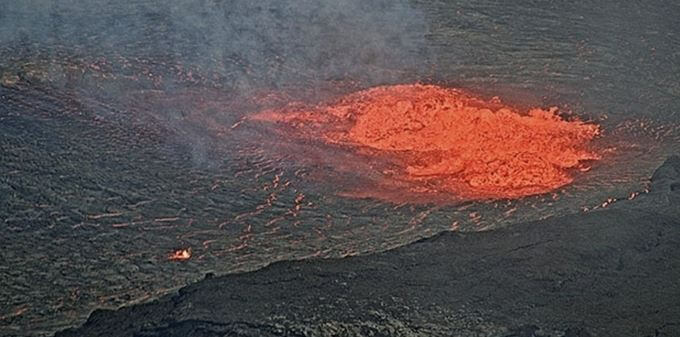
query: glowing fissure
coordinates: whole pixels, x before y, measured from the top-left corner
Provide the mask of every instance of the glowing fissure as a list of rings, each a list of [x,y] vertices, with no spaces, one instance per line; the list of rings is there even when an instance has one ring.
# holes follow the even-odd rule
[[[589,148],[590,141],[601,133],[598,126],[575,119],[565,120],[556,114],[557,108],[544,109],[534,108],[525,113],[502,103],[496,98],[487,101],[467,94],[459,90],[431,85],[411,84],[378,87],[350,94],[332,103],[313,106],[293,104],[279,110],[267,110],[255,115],[251,119],[283,123],[292,127],[298,137],[318,137],[329,143],[365,148],[396,157],[402,165],[393,178],[414,183],[427,183],[417,191],[444,192],[463,199],[512,198],[548,192],[572,182],[569,169],[587,169],[584,162],[599,159],[597,152]]]

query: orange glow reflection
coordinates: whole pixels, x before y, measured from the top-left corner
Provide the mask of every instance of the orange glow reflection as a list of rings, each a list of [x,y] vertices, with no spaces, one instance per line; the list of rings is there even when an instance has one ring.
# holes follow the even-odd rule
[[[400,167],[392,178],[422,186],[411,190],[447,193],[464,199],[513,198],[548,192],[572,182],[571,169],[586,171],[590,168],[583,162],[601,158],[587,145],[600,133],[599,126],[574,119],[566,120],[557,115],[557,108],[544,109],[536,108],[523,112],[504,104],[497,98],[486,100],[474,97],[459,90],[430,85],[413,84],[377,87],[348,95],[332,103],[313,106],[293,103],[282,109],[261,111],[250,119],[281,123],[293,128],[297,137],[316,137],[328,143],[349,146],[399,158]]]

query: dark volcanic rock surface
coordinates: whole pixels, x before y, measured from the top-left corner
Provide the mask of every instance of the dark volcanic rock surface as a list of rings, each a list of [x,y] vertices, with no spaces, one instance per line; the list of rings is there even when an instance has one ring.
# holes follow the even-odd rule
[[[671,157],[654,175],[650,193],[604,210],[516,225],[500,230],[466,234],[450,232],[384,253],[336,260],[308,260],[276,263],[256,272],[208,278],[154,302],[113,311],[95,311],[83,327],[58,333],[58,337],[77,336],[518,336],[680,336],[680,187],[680,157]]]

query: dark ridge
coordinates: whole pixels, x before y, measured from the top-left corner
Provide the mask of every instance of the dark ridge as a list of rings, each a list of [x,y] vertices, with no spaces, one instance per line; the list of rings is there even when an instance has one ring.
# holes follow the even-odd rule
[[[672,156],[652,176],[652,192],[604,210],[516,225],[500,230],[476,233],[447,232],[388,252],[336,260],[281,261],[255,272],[221,276],[212,276],[153,302],[110,311],[96,310],[82,327],[56,333],[57,337],[80,336],[464,336],[530,337],[535,336],[575,337],[598,336],[680,336],[680,205],[680,157]]]

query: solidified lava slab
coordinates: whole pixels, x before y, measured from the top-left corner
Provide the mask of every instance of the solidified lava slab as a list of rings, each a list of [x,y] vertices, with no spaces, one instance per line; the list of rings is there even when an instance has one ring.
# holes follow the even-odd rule
[[[351,336],[672,336],[680,336],[680,261],[676,258],[680,252],[680,189],[675,188],[680,182],[680,157],[672,156],[651,176],[651,193],[605,210],[520,223],[506,229],[466,234],[447,232],[387,252],[334,260],[282,261],[251,273],[210,277],[150,303],[125,307],[115,311],[95,310],[82,327],[57,333],[56,337],[111,336]]]
[[[386,178],[409,183],[404,185],[412,192],[444,192],[461,199],[514,198],[549,192],[572,182],[571,169],[588,170],[588,161],[600,159],[600,155],[590,146],[590,142],[600,134],[600,126],[573,118],[566,119],[557,114],[557,108],[520,110],[502,103],[497,97],[487,100],[470,95],[458,89],[419,84],[406,84],[371,88],[344,96],[334,102],[314,105],[292,103],[282,108],[266,110],[251,116],[251,120],[279,123],[288,126],[292,137],[315,138],[326,143],[354,147],[359,151],[369,149],[369,153],[397,158],[398,168],[395,173],[386,173]]]

